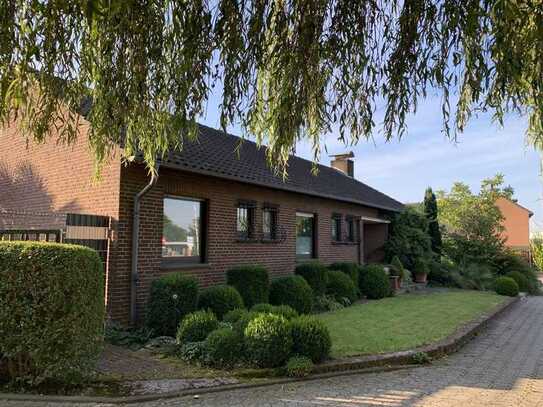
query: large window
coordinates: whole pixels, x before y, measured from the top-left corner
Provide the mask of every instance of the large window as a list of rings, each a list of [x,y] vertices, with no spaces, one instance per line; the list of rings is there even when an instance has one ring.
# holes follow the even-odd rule
[[[176,258],[181,260],[199,262],[202,260],[204,240],[204,234],[202,224],[205,205],[203,201],[175,198],[164,198],[163,226],[162,249],[162,256],[165,258]]]
[[[331,236],[333,241],[341,241],[342,231],[341,224],[342,226],[342,218],[340,214],[334,214],[332,215],[331,224]]]
[[[251,201],[239,201],[237,208],[237,232],[238,238],[243,240],[250,239],[254,239],[255,212],[256,204]]]
[[[277,240],[277,234],[278,212],[276,207],[269,206],[265,206],[262,210],[262,230],[263,236],[262,236],[264,240]]]
[[[303,213],[296,213],[296,255],[300,258],[311,258],[315,257],[315,217],[313,214]]]

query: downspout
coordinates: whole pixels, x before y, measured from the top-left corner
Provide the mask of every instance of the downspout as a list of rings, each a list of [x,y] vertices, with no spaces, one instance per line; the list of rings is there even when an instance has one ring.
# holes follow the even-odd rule
[[[130,308],[130,323],[133,327],[137,322],[138,318],[137,311],[137,285],[139,281],[138,264],[139,240],[140,216],[141,199],[151,190],[158,180],[159,163],[155,172],[152,173],[149,183],[140,191],[134,196],[133,224],[132,227],[132,241],[131,264],[131,276],[130,297],[131,301]]]

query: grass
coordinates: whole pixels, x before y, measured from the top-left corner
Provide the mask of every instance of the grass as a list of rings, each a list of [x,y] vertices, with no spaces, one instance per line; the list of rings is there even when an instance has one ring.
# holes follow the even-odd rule
[[[508,298],[488,292],[455,290],[441,293],[406,295],[356,305],[336,311],[317,315],[328,327],[332,337],[332,357],[340,357],[391,352],[410,349],[437,341],[450,335],[460,326],[491,310]]]

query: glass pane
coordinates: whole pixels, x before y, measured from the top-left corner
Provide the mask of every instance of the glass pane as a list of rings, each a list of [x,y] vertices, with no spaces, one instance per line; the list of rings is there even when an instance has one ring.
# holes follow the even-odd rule
[[[313,217],[297,216],[296,221],[296,254],[306,256],[312,256],[313,252]]]
[[[339,230],[338,226],[338,222],[337,218],[332,218],[331,226],[332,228],[332,232],[331,230],[332,235],[332,239],[337,241],[338,239],[339,241],[339,236],[338,230]]]
[[[272,221],[271,212],[267,210],[263,211],[263,232],[265,237],[268,238],[271,236],[271,231],[272,227],[271,225]]]
[[[237,231],[244,234],[248,234],[249,229],[248,208],[244,207],[238,207],[237,210]]]
[[[164,203],[163,234],[162,243],[162,255],[165,257],[175,257],[200,256],[201,236],[200,216],[201,206],[201,202],[185,200],[165,198]]]

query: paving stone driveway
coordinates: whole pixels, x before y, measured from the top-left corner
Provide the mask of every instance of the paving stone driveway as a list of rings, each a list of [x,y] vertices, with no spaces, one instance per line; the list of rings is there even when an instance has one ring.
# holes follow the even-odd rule
[[[385,406],[392,407],[415,406],[452,406],[456,407],[495,406],[543,406],[543,297],[525,298],[491,324],[485,332],[457,353],[428,366],[392,372],[337,377],[329,379],[304,382],[293,384],[204,395],[197,399],[189,397],[137,404],[142,407],[158,407],[197,406],[224,407],[243,406],[250,407],[279,406]],[[37,406],[30,403],[6,403],[8,407]]]

